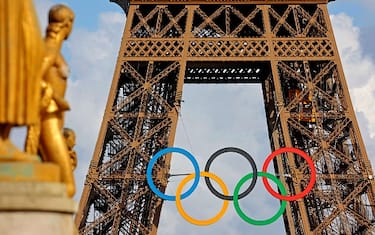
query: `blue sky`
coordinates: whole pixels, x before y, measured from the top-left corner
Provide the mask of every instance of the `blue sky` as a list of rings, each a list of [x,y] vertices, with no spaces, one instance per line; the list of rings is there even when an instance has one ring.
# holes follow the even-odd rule
[[[373,15],[375,8],[374,6],[371,6],[371,0],[361,0],[357,1],[351,0],[336,0],[335,2],[331,2],[329,5],[329,9],[331,14],[336,14],[342,12],[344,12],[349,15],[353,17],[354,21],[355,24],[362,27],[363,26],[375,25],[375,23],[373,19]]]
[[[86,28],[90,30],[96,30],[98,27],[98,21],[97,16],[102,12],[118,12],[122,13],[122,9],[116,4],[105,0],[96,0],[88,2],[86,1],[77,1],[72,0],[68,1],[61,1],[75,10],[76,16],[76,20],[75,27],[81,27]]]
[[[88,166],[91,159],[102,117],[117,56],[125,20],[125,15],[119,6],[106,0],[77,1],[34,0],[41,20],[41,25],[45,29],[47,9],[58,2],[68,4],[76,13],[75,29],[64,47],[64,53],[70,65],[72,77],[69,82],[67,97],[73,109],[66,115],[66,125],[77,131],[77,150],[79,161],[76,176],[78,190],[75,198],[79,200]],[[260,85],[234,86],[225,86],[212,85],[208,86],[186,85],[184,89],[182,111],[177,131],[176,145],[186,148],[198,157],[201,169],[209,155],[223,146],[237,146],[243,148],[256,158],[258,168],[262,165],[264,159],[270,152],[263,104]],[[329,5],[336,37],[351,95],[367,150],[374,167],[375,164],[375,148],[373,144],[375,140],[375,107],[372,102],[375,98],[375,48],[372,41],[375,36],[375,0],[337,0]],[[162,212],[159,230],[159,235],[172,235],[176,234],[189,235],[203,234],[208,235],[282,234],[284,230],[281,219],[269,226],[257,227],[246,225],[231,208],[221,221],[211,226],[199,227],[189,224],[180,217],[173,203],[165,203]],[[219,210],[220,200],[211,197],[202,184],[191,198],[183,203],[189,213],[195,216],[210,217]],[[277,210],[278,203],[261,188],[257,188],[244,206],[251,216],[262,218],[268,217]],[[213,167],[224,180],[232,190],[234,183],[248,171],[247,163],[240,160],[235,164],[224,161]],[[172,173],[189,172],[193,171],[188,162],[183,159],[176,159],[172,166]],[[179,179],[173,179],[167,190],[171,195],[176,188]],[[210,210],[200,210],[210,204]]]

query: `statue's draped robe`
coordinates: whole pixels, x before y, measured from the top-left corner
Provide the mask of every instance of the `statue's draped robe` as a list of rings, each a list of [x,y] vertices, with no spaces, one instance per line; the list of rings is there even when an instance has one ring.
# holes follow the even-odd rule
[[[31,0],[1,0],[0,3],[0,124],[6,123],[13,126],[18,125],[29,125],[37,122],[39,115],[40,85],[41,81],[41,68],[44,52],[44,44],[39,26],[38,20]]]

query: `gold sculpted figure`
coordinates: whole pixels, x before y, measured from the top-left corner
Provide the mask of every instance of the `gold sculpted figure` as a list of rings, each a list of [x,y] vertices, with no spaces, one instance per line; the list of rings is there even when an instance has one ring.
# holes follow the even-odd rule
[[[74,18],[74,14],[71,9],[63,5],[57,5],[51,8],[49,15],[49,22],[45,39],[42,39],[35,11],[31,0],[0,0],[0,162],[11,162],[20,161],[27,162],[40,161],[37,156],[38,152],[43,161],[54,163],[59,166],[60,170],[61,181],[66,184],[68,197],[74,196],[75,189],[72,166],[76,164],[76,157],[70,141],[66,142],[63,133],[64,111],[69,110],[69,104],[64,98],[69,72],[68,67],[60,51],[64,40],[68,38],[71,32]],[[9,138],[10,129],[15,126],[29,126],[25,148],[26,152],[17,149],[11,142]],[[74,155],[74,161],[70,158]]]
[[[64,111],[69,110],[69,105],[64,98],[67,84],[67,80],[69,73],[68,67],[63,57],[60,53],[63,41],[67,39],[71,32],[74,18],[74,14],[71,9],[63,5],[57,5],[52,7],[49,13],[49,24],[47,28],[45,41],[46,49],[46,55],[44,59],[42,69],[43,73],[42,94],[42,106],[40,128],[40,135],[39,150],[44,161],[50,161],[56,163],[60,166],[62,179],[65,183],[67,187],[67,192],[69,196],[73,196],[75,191],[74,181],[69,151],[62,132],[63,130]]]
[[[9,135],[12,127],[19,126],[32,125],[38,122],[39,118],[40,83],[42,78],[41,67],[44,54],[44,43],[42,39],[37,17],[31,0],[16,1],[10,0],[1,0],[0,3],[0,162],[5,161],[27,161],[36,160],[38,159],[25,153],[14,146],[9,139]]]

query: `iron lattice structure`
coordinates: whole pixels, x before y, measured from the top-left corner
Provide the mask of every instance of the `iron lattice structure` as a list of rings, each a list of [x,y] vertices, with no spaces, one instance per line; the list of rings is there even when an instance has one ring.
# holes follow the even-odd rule
[[[137,235],[156,234],[163,201],[151,192],[145,179],[147,163],[156,152],[173,144],[184,83],[262,83],[271,149],[289,146],[300,148],[312,157],[317,171],[317,180],[314,188],[305,198],[288,204],[284,219],[287,234],[313,234],[322,235],[353,234],[362,235],[375,234],[375,181],[351,103],[327,9],[328,0],[207,0],[203,1],[155,0],[116,0],[127,13],[127,20],[111,89],[93,158],[90,165],[76,221],[80,234],[116,234]],[[291,153],[274,160],[275,170],[291,195],[301,192],[310,180],[310,171],[305,161]],[[153,172],[154,182],[161,190],[166,189],[170,164],[170,155],[158,160]]]

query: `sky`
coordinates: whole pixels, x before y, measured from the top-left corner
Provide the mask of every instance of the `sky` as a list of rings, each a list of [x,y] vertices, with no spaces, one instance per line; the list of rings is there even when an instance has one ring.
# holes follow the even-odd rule
[[[119,6],[106,0],[79,1],[75,0],[56,1],[48,0],[34,0],[42,28],[46,26],[48,8],[57,3],[63,3],[70,6],[76,13],[75,27],[72,34],[64,46],[63,53],[70,66],[71,72],[66,98],[70,102],[72,110],[66,114],[66,126],[73,128],[77,135],[77,151],[79,162],[75,173],[77,188],[75,199],[79,200],[100,127],[117,57],[126,17]],[[256,84],[248,85],[184,85],[182,109],[177,130],[175,145],[186,149],[195,155],[202,169],[211,154],[222,147],[233,146],[239,147],[249,152],[255,159],[259,169],[262,165],[264,160],[270,152],[261,86]],[[373,103],[375,99],[375,45],[373,41],[375,34],[375,0],[338,0],[329,4],[332,22],[352,100],[368,154],[373,166],[375,165],[375,107]],[[246,224],[236,214],[231,203],[224,217],[218,222],[210,226],[202,227],[189,224],[179,215],[174,202],[165,202],[161,215],[158,235],[194,235],[198,234],[211,235],[273,234],[285,234],[282,219],[268,226],[257,226]],[[222,201],[212,196],[201,179],[198,189],[187,199],[182,202],[187,213],[194,217],[205,218],[214,216],[221,208]],[[264,219],[273,215],[278,209],[279,203],[267,193],[260,183],[255,189],[240,205],[249,216],[258,219]],[[234,161],[226,155],[212,165],[212,171],[218,174],[232,191],[237,181],[249,171],[248,163],[240,157]],[[173,156],[171,173],[184,173],[193,171],[191,164],[183,157]],[[172,177],[167,189],[167,194],[173,194],[181,178]]]

